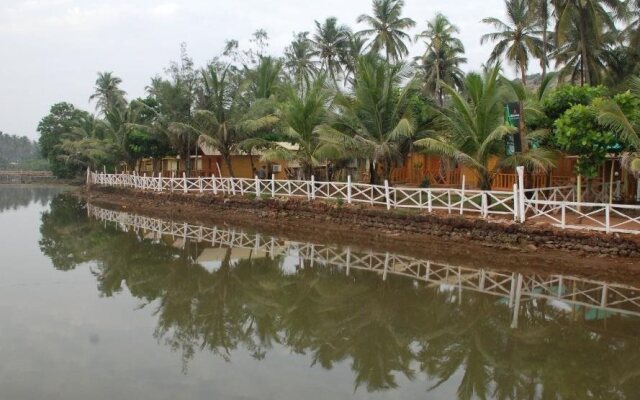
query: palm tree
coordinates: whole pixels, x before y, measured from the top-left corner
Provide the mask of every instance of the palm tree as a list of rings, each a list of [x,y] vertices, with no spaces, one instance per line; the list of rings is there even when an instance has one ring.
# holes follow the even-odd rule
[[[335,158],[340,152],[336,147],[320,140],[319,127],[327,122],[329,104],[332,99],[332,93],[326,88],[325,79],[321,75],[305,93],[301,95],[294,90],[289,90],[282,112],[282,122],[286,128],[285,133],[290,142],[298,146],[297,151],[276,144],[271,146],[270,150],[266,152],[263,158],[267,161],[284,160],[297,160],[301,166],[305,178],[309,178],[313,173],[313,167],[319,164],[322,159]]]
[[[481,37],[481,45],[486,41],[497,41],[489,59],[491,63],[496,61],[505,56],[507,60],[515,64],[516,71],[520,70],[522,83],[526,85],[526,73],[528,66],[530,56],[538,57],[542,57],[543,49],[543,43],[538,36],[540,34],[537,17],[527,4],[526,0],[505,0],[507,11],[508,21],[504,22],[499,19],[491,17],[482,19],[482,22],[493,25],[498,31],[486,34]]]
[[[556,17],[555,38],[559,53],[568,52],[568,50],[561,51],[560,48],[570,48],[573,55],[559,58],[560,63],[575,59],[578,64],[581,84],[587,83],[592,85],[599,82],[598,70],[598,62],[599,54],[604,46],[603,37],[606,32],[616,32],[615,20],[626,15],[626,3],[619,0],[554,0],[554,5]]]
[[[122,80],[111,72],[99,72],[95,83],[94,92],[90,97],[89,101],[96,100],[96,110],[100,110],[100,112],[105,113],[107,109],[123,105],[125,102],[124,96],[127,95],[125,91],[120,89],[119,86],[122,82]]]
[[[318,57],[320,58],[322,69],[329,75],[337,88],[337,78],[342,71],[340,63],[340,59],[347,46],[351,32],[347,26],[339,25],[335,17],[329,17],[322,23],[315,21],[316,29],[312,42]]]
[[[358,34],[364,36],[374,36],[370,45],[372,51],[376,53],[384,49],[386,60],[398,61],[404,56],[408,54],[408,49],[403,40],[410,40],[410,36],[404,31],[415,26],[415,21],[409,18],[405,18],[401,17],[402,11],[404,4],[404,0],[373,0],[373,16],[362,14],[357,19],[358,23],[367,23],[371,28],[360,31]]]
[[[308,37],[309,31],[296,34],[295,38],[285,50],[285,61],[284,65],[291,76],[301,94],[311,85],[311,81],[317,73],[317,64],[313,57],[315,53],[313,49],[313,44]]]
[[[281,80],[281,76],[283,65],[283,61],[267,56],[261,56],[255,69],[245,69],[245,73],[247,78],[251,100],[260,99],[268,99],[275,94],[278,86]]]
[[[573,21],[564,33],[565,37],[564,41],[553,51],[552,55],[556,60],[556,65],[564,65],[561,69],[559,78],[562,80],[569,79],[571,83],[579,82],[582,87],[585,84],[595,85],[601,82],[604,73],[608,64],[613,69],[615,68],[614,63],[615,54],[613,54],[613,47],[618,36],[616,31],[608,30],[600,34],[597,39],[588,39],[584,42],[580,32],[580,28],[577,21]]]
[[[354,78],[358,58],[364,54],[366,42],[363,38],[356,34],[350,34],[348,40],[346,47],[341,55],[341,63],[343,64],[344,74],[344,81],[345,85],[348,83],[355,85]]]
[[[170,131],[177,135],[193,135],[200,141],[216,149],[221,155],[231,176],[235,176],[231,160],[231,156],[244,136],[276,123],[278,119],[273,116],[269,115],[254,119],[247,119],[247,108],[240,105],[238,98],[241,93],[235,85],[237,81],[233,75],[232,69],[228,66],[211,65],[206,69],[202,71],[203,89],[201,104],[202,108],[194,111],[192,120],[188,122],[173,122],[170,126]],[[267,85],[256,85],[257,92],[268,93]]]
[[[617,133],[620,138],[628,147],[622,157],[622,165],[636,177],[640,177],[640,121],[631,114],[637,113],[635,109],[624,109],[613,100],[606,99],[598,99],[593,103],[598,112],[598,119],[600,123]],[[630,92],[637,100],[640,99],[640,77],[633,77],[630,82]]]
[[[490,190],[493,177],[500,169],[522,165],[531,170],[545,170],[553,165],[551,152],[543,149],[532,149],[526,153],[519,153],[508,156],[505,152],[505,139],[514,132],[514,128],[505,125],[503,114],[503,99],[499,72],[500,66],[498,65],[487,70],[484,77],[474,73],[469,73],[465,79],[465,90],[461,94],[449,85],[443,84],[443,88],[452,99],[451,108],[437,111],[436,129],[433,137],[417,140],[414,144],[425,151],[453,159],[459,164],[467,167],[475,172],[481,190]],[[498,161],[494,167],[490,165],[495,157]]]
[[[383,178],[389,180],[394,162],[400,158],[400,145],[401,141],[414,135],[417,131],[408,98],[409,92],[415,88],[415,80],[411,79],[403,88],[402,84],[410,77],[410,70],[405,63],[389,64],[373,53],[359,58],[356,69],[356,82],[352,95],[338,95],[335,101],[340,117],[339,123],[333,127],[325,126],[320,129],[324,141],[335,146],[340,146],[361,158],[368,158],[370,162],[371,181],[376,182],[376,173],[371,163],[376,161],[381,165]]]
[[[542,47],[540,57],[540,63],[542,70],[542,80],[544,80],[547,73],[547,69],[549,64],[549,35],[548,28],[551,15],[551,7],[550,0],[528,0],[528,5],[530,10],[537,10],[537,13],[533,11],[537,16],[537,21],[541,30]]]
[[[416,36],[416,40],[420,38],[424,39],[427,46],[425,53],[421,58],[424,75],[424,81],[425,89],[429,92],[434,93],[434,97],[438,99],[440,106],[444,106],[443,92],[440,86],[440,81],[449,85],[460,89],[464,78],[464,74],[459,66],[466,62],[466,58],[462,57],[464,53],[464,47],[462,43],[454,34],[459,33],[459,29],[454,25],[442,14],[438,13],[433,20],[427,22],[427,29]]]

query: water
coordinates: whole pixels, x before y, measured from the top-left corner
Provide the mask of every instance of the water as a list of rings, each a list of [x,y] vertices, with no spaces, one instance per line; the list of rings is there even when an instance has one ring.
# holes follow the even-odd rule
[[[0,399],[212,399],[473,399],[640,399],[640,290],[622,284],[598,282],[566,276],[535,276],[475,268],[472,261],[464,266],[365,249],[296,242],[230,228],[179,224],[86,206],[55,189],[0,187],[0,326]],[[602,291],[607,290],[603,308]]]

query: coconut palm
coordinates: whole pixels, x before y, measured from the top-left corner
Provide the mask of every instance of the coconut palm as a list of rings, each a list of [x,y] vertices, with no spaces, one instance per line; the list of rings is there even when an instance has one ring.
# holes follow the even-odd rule
[[[447,18],[442,14],[438,13],[433,19],[427,22],[427,29],[416,36],[416,40],[421,38],[425,40],[427,48],[423,56],[420,57],[424,74],[424,82],[425,90],[431,93],[434,93],[434,97],[438,99],[440,106],[444,106],[443,92],[440,86],[440,81],[460,89],[464,78],[464,74],[460,68],[460,64],[466,63],[466,58],[462,57],[464,54],[464,47],[461,41],[453,35],[460,32],[456,26],[451,24]]]
[[[616,31],[608,30],[598,35],[598,38],[587,38],[585,42],[580,32],[578,21],[573,21],[564,34],[566,38],[552,53],[557,65],[562,65],[559,78],[562,80],[569,80],[573,84],[578,83],[582,86],[586,84],[594,85],[600,83],[607,68],[607,64],[611,64],[612,60],[614,56],[611,52],[618,35]]]
[[[333,81],[337,88],[337,78],[342,72],[342,68],[340,63],[340,59],[347,46],[351,32],[347,26],[338,24],[336,17],[329,17],[322,23],[315,21],[316,28],[316,32],[313,37],[312,41],[316,52],[321,61],[321,67]]]
[[[296,85],[300,93],[304,93],[306,88],[310,86],[312,80],[317,73],[317,63],[314,59],[315,54],[311,40],[308,38],[309,32],[303,32],[295,35],[295,39],[291,43],[285,50],[285,61],[284,66],[288,71]]]
[[[355,34],[350,34],[348,40],[346,47],[341,55],[341,63],[343,64],[344,76],[344,80],[345,86],[348,82],[352,85],[355,83],[354,78],[357,61],[364,53],[366,44],[366,40]]]
[[[604,37],[607,32],[616,32],[615,21],[626,15],[626,3],[619,0],[555,0],[554,5],[556,17],[555,38],[559,53],[571,53],[571,56],[560,57],[559,61],[565,63],[572,61],[578,65],[581,84],[587,83],[592,85],[599,82],[599,64],[598,59],[606,42]],[[565,50],[559,48],[570,48]]]
[[[313,173],[313,167],[320,164],[321,159],[336,158],[340,153],[338,148],[326,142],[321,141],[319,127],[327,122],[329,104],[332,98],[332,93],[326,88],[325,79],[321,75],[305,93],[301,95],[294,90],[289,90],[282,112],[281,121],[286,128],[284,132],[290,142],[297,145],[299,149],[293,150],[277,144],[273,144],[263,157],[265,161],[286,160],[297,160],[301,166],[305,178],[309,178]]]
[[[542,74],[541,78],[544,80],[547,73],[547,69],[549,64],[549,52],[550,48],[549,43],[549,33],[548,28],[551,15],[551,7],[550,0],[528,0],[529,9],[536,14],[538,24],[541,30],[542,49],[540,56],[540,63],[542,70]]]
[[[254,119],[247,119],[247,108],[241,106],[238,100],[240,92],[235,85],[238,81],[231,75],[235,72],[228,66],[211,65],[201,72],[204,87],[201,102],[204,108],[194,111],[192,120],[188,122],[172,122],[169,129],[176,135],[190,135],[196,137],[200,141],[212,147],[220,153],[226,165],[231,176],[235,176],[231,160],[231,156],[244,136],[248,135],[257,130],[263,129],[277,122],[277,118],[269,115]],[[257,85],[255,90],[267,92],[266,86]]]
[[[339,123],[333,127],[325,126],[321,128],[323,139],[332,145],[341,146],[359,158],[366,158],[372,162],[377,162],[381,166],[383,178],[388,180],[395,162],[400,158],[400,144],[402,140],[413,136],[417,129],[409,103],[408,94],[416,85],[412,78],[405,86],[401,86],[410,76],[410,70],[405,63],[389,64],[374,54],[369,54],[358,59],[355,78],[356,83],[351,95],[338,95],[335,101],[340,117]],[[376,182],[375,168],[371,168],[371,181]]]
[[[99,110],[101,113],[105,113],[107,109],[123,105],[125,102],[124,97],[127,93],[125,91],[119,88],[119,86],[122,82],[122,80],[111,72],[99,72],[95,83],[94,92],[89,98],[90,101],[96,100],[96,110]]]
[[[525,153],[519,153],[507,156],[505,146],[505,139],[514,133],[515,128],[508,126],[504,123],[503,110],[504,101],[499,72],[499,64],[487,70],[484,76],[474,73],[468,74],[465,79],[464,92],[459,92],[449,85],[443,84],[443,89],[451,98],[451,108],[437,111],[437,119],[433,137],[416,140],[415,145],[425,151],[453,159],[459,164],[468,168],[474,172],[481,189],[490,191],[493,177],[500,169],[522,165],[531,170],[545,171],[553,165],[553,153],[544,149],[533,149]],[[495,166],[491,167],[493,159],[497,159]]]
[[[404,4],[404,0],[373,0],[373,16],[362,14],[357,19],[357,23],[365,23],[371,27],[357,33],[360,35],[373,37],[370,46],[372,51],[377,53],[383,49],[387,61],[391,60],[398,61],[404,56],[408,54],[408,49],[404,41],[410,40],[410,36],[405,31],[415,26],[415,20],[401,16]]]
[[[541,32],[539,31],[538,20],[533,10],[530,9],[526,0],[505,0],[507,12],[508,20],[505,22],[497,18],[485,18],[481,21],[495,27],[498,31],[486,34],[481,37],[481,44],[487,41],[497,42],[489,58],[490,63],[497,61],[503,56],[510,62],[515,64],[516,71],[520,71],[522,83],[526,84],[526,74],[528,67],[530,56],[542,57],[543,49],[543,43],[539,36]]]
[[[281,81],[281,77],[283,66],[283,61],[268,56],[264,56],[259,58],[258,64],[255,69],[245,69],[245,74],[247,77],[250,100],[263,99],[268,99],[275,94],[278,86]]]
[[[623,110],[614,100],[604,99],[599,99],[593,103],[598,112],[598,118],[599,122],[618,134],[622,142],[626,144],[627,150],[622,157],[622,165],[636,177],[640,177],[640,118],[632,114],[638,113],[635,109],[627,110]],[[636,99],[640,99],[640,77],[634,77],[630,83],[630,92]]]

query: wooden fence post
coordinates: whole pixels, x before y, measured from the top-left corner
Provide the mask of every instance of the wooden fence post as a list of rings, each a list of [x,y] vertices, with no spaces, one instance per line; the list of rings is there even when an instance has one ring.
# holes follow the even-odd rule
[[[391,202],[390,195],[388,180],[385,179],[384,184],[385,190],[386,206],[387,210],[390,210],[391,206]]]
[[[605,207],[605,227],[606,233],[610,233],[610,226],[611,226],[610,222],[610,218],[611,204],[606,204]]]
[[[351,177],[350,173],[347,177],[347,203],[351,205],[352,199],[351,200],[352,195],[351,178]]]
[[[89,187],[90,187],[90,180],[91,174],[90,167],[87,167],[86,178],[86,186]]]
[[[429,189],[427,189],[428,198],[427,202],[428,206],[428,211],[430,214],[433,210],[432,205],[432,191],[429,187]]]
[[[212,186],[212,188],[214,195],[217,195],[217,187],[216,183],[215,176],[214,174],[211,174]]]
[[[260,197],[260,181],[257,175],[254,176],[255,188],[255,192],[256,198]]]

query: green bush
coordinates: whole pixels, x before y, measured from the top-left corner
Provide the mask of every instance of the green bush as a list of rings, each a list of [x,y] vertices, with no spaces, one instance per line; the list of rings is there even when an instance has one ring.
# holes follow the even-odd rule
[[[578,160],[576,166],[576,172],[587,177],[593,177],[597,175],[598,169],[604,162],[609,149],[617,143],[616,138],[614,134],[601,126],[598,122],[596,110],[591,106],[579,104],[572,107],[568,110],[559,118],[554,122],[555,134],[555,141],[559,148],[571,154],[578,156]]]
[[[589,105],[595,98],[607,96],[607,89],[603,86],[580,86],[568,85],[560,87],[546,97],[543,102],[543,108],[546,115],[551,121],[554,121],[562,116],[569,109],[576,105]]]

